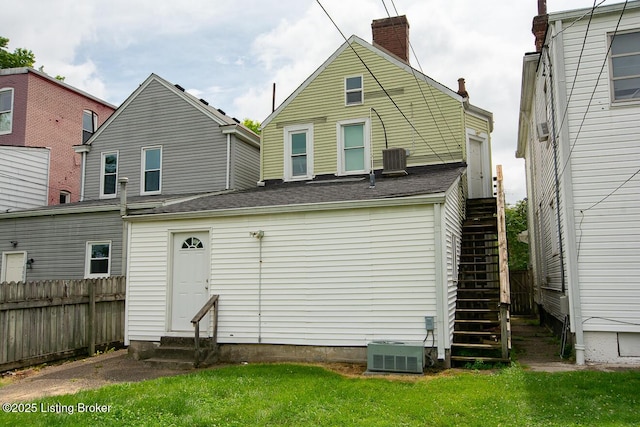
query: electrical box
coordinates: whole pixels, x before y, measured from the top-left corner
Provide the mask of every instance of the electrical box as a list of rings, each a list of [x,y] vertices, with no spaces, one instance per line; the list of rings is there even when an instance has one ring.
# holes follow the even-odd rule
[[[428,331],[434,331],[435,327],[435,323],[434,318],[433,316],[425,316],[425,329]]]

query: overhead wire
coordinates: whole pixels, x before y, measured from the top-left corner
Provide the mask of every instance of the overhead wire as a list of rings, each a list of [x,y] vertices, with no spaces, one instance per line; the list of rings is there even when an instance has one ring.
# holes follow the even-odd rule
[[[396,109],[419,137],[425,144],[444,165],[448,164],[427,141],[413,124],[391,96],[360,55],[348,40],[342,31],[319,0],[316,0],[317,3],[334,26],[354,53],[358,59],[369,73],[384,93],[386,97],[390,100]]]

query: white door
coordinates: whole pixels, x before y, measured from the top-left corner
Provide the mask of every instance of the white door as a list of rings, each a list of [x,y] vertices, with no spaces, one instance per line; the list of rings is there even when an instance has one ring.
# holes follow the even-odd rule
[[[209,238],[207,232],[191,232],[189,233],[174,233],[173,238],[173,254],[171,316],[170,331],[193,333],[194,328],[191,321],[194,316],[207,301],[209,297],[208,282],[210,271],[209,252]],[[205,316],[200,323],[202,331],[207,331],[209,318]]]
[[[22,252],[4,252],[2,258],[2,273],[0,278],[0,282],[16,282],[25,281],[26,265],[26,252],[20,251]]]
[[[484,166],[484,160],[483,145],[482,141],[474,138],[469,138],[469,142],[468,147],[469,147],[467,159],[468,169],[469,198],[480,198],[487,197],[484,190],[485,186]]]

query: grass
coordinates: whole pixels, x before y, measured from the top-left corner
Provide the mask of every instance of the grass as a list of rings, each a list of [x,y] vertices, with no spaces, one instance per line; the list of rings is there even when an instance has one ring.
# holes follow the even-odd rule
[[[37,413],[0,413],[0,425],[69,426],[83,425],[174,426],[507,426],[623,426],[640,425],[640,371],[608,372],[580,371],[549,374],[525,371],[516,366],[489,372],[468,372],[446,371],[438,375],[389,379],[382,377],[345,377],[315,366],[282,364],[235,366],[136,383],[126,383],[70,395],[54,397],[36,401]],[[55,408],[55,404],[76,408],[79,403],[111,406],[109,413],[42,413],[41,408]]]

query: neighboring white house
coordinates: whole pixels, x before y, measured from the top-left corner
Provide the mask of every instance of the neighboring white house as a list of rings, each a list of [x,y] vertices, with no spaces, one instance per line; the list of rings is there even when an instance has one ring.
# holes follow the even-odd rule
[[[568,326],[572,334],[577,363],[594,362],[640,364],[640,144],[638,138],[640,134],[640,0],[616,4],[549,14],[543,6],[533,23],[538,51],[524,56],[517,156],[525,159],[527,180],[529,233],[532,266],[537,298],[543,320],[558,327],[559,331]]]
[[[46,148],[40,148],[16,146],[0,146],[0,212],[14,211],[47,205],[48,193],[50,150]]]

